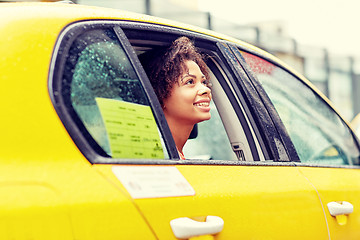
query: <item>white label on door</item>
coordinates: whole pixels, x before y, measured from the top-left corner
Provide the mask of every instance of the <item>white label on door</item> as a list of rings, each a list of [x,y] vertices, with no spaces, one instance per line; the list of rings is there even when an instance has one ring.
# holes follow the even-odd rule
[[[192,196],[196,194],[192,187],[176,167],[158,166],[113,166],[112,171],[121,182],[134,199],[147,198],[175,197],[180,196]]]

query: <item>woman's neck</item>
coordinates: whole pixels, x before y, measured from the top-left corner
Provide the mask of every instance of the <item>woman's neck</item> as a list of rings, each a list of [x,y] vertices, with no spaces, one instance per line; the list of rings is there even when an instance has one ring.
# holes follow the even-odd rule
[[[166,118],[169,126],[171,132],[177,148],[180,153],[183,154],[183,148],[189,137],[194,125],[192,124],[186,124],[178,122],[178,121],[171,118]],[[166,117],[166,113],[165,116]]]

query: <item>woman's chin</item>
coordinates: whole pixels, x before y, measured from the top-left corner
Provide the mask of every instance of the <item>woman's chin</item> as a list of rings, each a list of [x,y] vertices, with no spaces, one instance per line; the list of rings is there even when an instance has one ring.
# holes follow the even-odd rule
[[[206,121],[211,119],[211,114],[209,113],[205,115],[200,118],[198,122],[201,122]]]

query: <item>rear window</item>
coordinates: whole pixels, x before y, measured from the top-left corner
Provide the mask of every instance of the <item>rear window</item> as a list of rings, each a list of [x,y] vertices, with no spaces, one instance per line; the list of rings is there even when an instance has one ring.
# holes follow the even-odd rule
[[[136,159],[164,159],[166,153],[163,146],[161,137],[146,94],[133,66],[119,41],[117,36],[113,29],[96,29],[85,31],[72,41],[65,63],[64,76],[61,89],[61,93],[70,114],[87,141],[103,156],[115,158]]]

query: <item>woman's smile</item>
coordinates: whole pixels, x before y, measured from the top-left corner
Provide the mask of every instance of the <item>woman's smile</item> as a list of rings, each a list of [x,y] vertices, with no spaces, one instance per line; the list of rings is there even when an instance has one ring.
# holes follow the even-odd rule
[[[200,100],[194,103],[193,105],[200,108],[201,110],[206,111],[210,111],[210,99],[203,99],[205,100]]]

